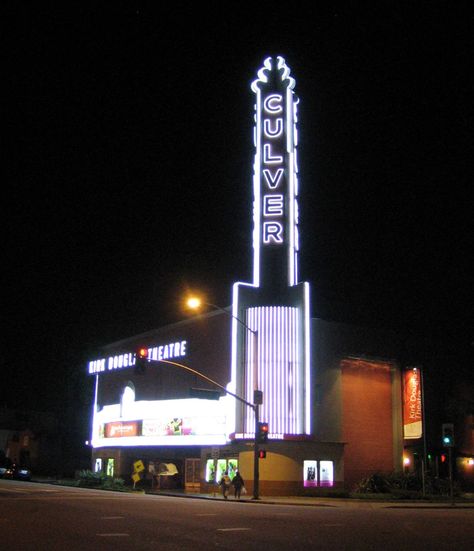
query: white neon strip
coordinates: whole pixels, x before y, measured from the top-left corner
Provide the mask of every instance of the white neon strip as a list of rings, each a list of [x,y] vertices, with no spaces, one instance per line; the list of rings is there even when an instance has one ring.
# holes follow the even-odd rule
[[[288,210],[289,217],[288,226],[289,232],[288,241],[288,284],[292,286],[297,284],[298,280],[296,257],[295,235],[296,227],[295,201],[296,191],[296,174],[294,169],[295,165],[295,143],[294,139],[295,123],[293,118],[295,110],[294,106],[293,91],[289,86],[286,91],[286,123],[287,127],[286,142],[286,147],[288,155],[288,192],[289,206]]]
[[[257,86],[256,91],[256,105],[255,148],[253,187],[254,194],[253,213],[253,220],[254,224],[253,233],[253,247],[254,251],[253,274],[253,282],[255,286],[259,286],[260,278],[260,262],[261,218],[261,183],[260,179],[261,161],[261,94],[260,90]]]
[[[260,82],[264,83],[268,83],[268,78],[266,74],[266,71],[270,71],[271,69],[271,57],[269,57],[265,59],[263,67],[258,71],[257,76],[258,74],[258,79],[252,82],[251,87],[252,91],[253,91],[258,94],[259,88],[259,84]]]
[[[286,80],[287,78],[289,81],[289,88],[293,89],[295,85],[295,81],[292,77],[288,76],[290,75],[290,70],[286,64],[285,60],[283,57],[279,56],[277,57],[278,65],[278,69],[284,69],[282,76],[282,81]]]
[[[210,435],[206,436],[192,435],[185,436],[161,437],[132,437],[110,438],[96,438],[91,443],[93,448],[107,447],[154,446],[172,446],[205,445],[225,445],[228,441],[225,435]]]
[[[310,330],[310,290],[309,283],[305,282],[304,284],[305,300],[304,313],[305,317],[304,338],[305,354],[304,352],[305,362],[305,417],[306,415],[305,424],[305,430],[306,434],[311,434],[311,388],[310,367],[311,363],[310,352],[310,343],[311,339]]]
[[[294,367],[293,374],[295,389],[294,395],[295,399],[294,411],[303,413],[301,406],[302,398],[300,390],[302,388],[302,377],[300,377],[300,370],[296,364]],[[300,333],[299,328],[299,318],[297,310],[293,311],[294,334],[296,337],[293,342],[294,350],[294,357],[299,358],[299,341],[298,337]],[[304,418],[299,413],[294,420],[294,432],[300,433],[304,431]]]
[[[99,376],[100,375],[96,374],[95,388],[94,395],[94,400],[92,416],[91,437],[91,441],[93,440],[96,434],[98,434],[98,424],[97,427],[97,433],[96,430],[96,420],[97,410],[98,394]]]

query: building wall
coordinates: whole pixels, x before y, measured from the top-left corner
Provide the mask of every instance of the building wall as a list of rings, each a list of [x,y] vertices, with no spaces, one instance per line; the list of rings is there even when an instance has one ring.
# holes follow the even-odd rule
[[[321,487],[307,488],[303,486],[304,460],[319,461],[332,461],[334,466],[334,484],[331,489],[343,488],[343,448],[342,444],[319,443],[309,439],[305,441],[270,441],[263,446],[267,450],[266,459],[259,459],[259,487],[261,495],[294,495],[317,494]],[[247,491],[253,494],[254,466],[254,458],[253,447],[240,443],[236,443],[221,450],[221,457],[234,457],[238,459],[238,467],[244,479]],[[206,461],[212,457],[209,449],[203,449],[201,459],[202,476],[201,492],[210,493],[214,490],[213,485],[204,483],[204,472]]]
[[[361,328],[314,319],[311,324],[312,350],[311,400],[313,409],[312,422],[312,434],[305,439],[270,440],[267,447],[267,458],[260,461],[260,482],[262,495],[304,494],[303,479],[303,461],[333,461],[335,487],[350,487],[360,479],[376,471],[393,471],[401,457],[401,398],[399,372],[395,361],[378,359],[395,357],[396,349],[390,335]],[[187,339],[189,354],[181,361],[225,385],[230,377],[230,321],[228,316],[221,314],[191,320],[110,345],[104,349],[104,356],[114,355],[156,343]],[[136,374],[133,368],[101,373],[99,377],[98,407],[118,403],[125,384],[131,379],[136,392],[136,400],[162,400],[170,398],[187,397],[191,386],[209,386],[195,376],[168,367],[152,365],[144,374]],[[95,449],[92,457],[114,457],[116,461],[116,474],[129,478],[133,462],[138,460],[176,463],[182,471],[186,458],[201,458],[201,491],[214,491],[205,481],[204,469],[211,452],[204,447],[173,446],[170,439],[170,446],[115,448],[109,447]],[[238,457],[244,478],[248,481],[248,491],[252,491],[253,467],[252,443],[235,441],[219,448],[220,457]]]
[[[316,439],[322,442],[338,442],[344,445],[344,455],[343,459],[345,488],[349,489],[361,479],[375,472],[397,470],[401,465],[403,442],[401,415],[401,392],[399,367],[394,359],[397,355],[397,341],[392,333],[312,319],[312,360],[313,368],[312,385],[313,407],[313,431]]]
[[[224,386],[230,381],[230,346],[231,318],[223,313],[217,312],[210,315],[197,317],[112,344],[102,349],[103,356],[134,352],[140,347],[186,340],[187,344],[186,357],[171,359],[197,370]],[[132,381],[136,392],[136,400],[159,400],[189,397],[189,389],[193,387],[215,388],[210,384],[185,370],[168,364],[151,365],[141,374],[136,374],[133,367],[103,373],[99,374],[98,401],[100,406],[119,403],[124,388],[128,381]]]
[[[392,472],[395,467],[393,460],[393,428],[392,417],[393,413],[391,364],[386,363],[352,359],[346,359],[341,362],[342,380],[343,437],[345,444],[345,482],[347,489],[351,487],[371,472]]]

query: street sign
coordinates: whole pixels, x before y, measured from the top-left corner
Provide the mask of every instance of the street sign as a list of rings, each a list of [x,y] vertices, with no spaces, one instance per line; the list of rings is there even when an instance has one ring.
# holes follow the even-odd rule
[[[142,461],[143,460],[139,460],[135,462],[134,461],[133,468],[134,466],[134,471],[135,473],[139,473],[145,469],[144,465]]]
[[[222,397],[220,391],[212,389],[196,388],[190,388],[190,396],[195,398],[213,400],[218,400]]]
[[[131,477],[134,483],[135,484],[140,481],[140,475],[136,472],[132,474]]]

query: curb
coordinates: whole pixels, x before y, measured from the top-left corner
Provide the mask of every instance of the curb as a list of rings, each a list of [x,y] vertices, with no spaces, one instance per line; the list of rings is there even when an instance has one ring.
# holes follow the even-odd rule
[[[233,499],[225,500],[219,496],[215,496],[194,494],[183,494],[168,492],[162,492],[158,493],[146,492],[147,495],[152,495],[193,499],[214,500],[214,501],[246,503],[278,505],[285,505],[309,507],[334,508],[340,507],[344,505],[354,506],[365,505],[373,507],[397,509],[474,509],[474,503],[470,502],[464,503],[416,503],[402,502],[396,503],[385,501],[355,500],[346,500],[342,503],[324,503],[317,501],[313,502],[307,501],[296,501],[290,497],[286,498],[276,499],[260,498],[258,501],[251,498],[238,500]]]

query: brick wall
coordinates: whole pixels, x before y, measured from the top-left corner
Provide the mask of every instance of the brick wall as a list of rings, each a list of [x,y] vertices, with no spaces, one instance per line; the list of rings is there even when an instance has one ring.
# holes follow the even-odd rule
[[[390,364],[381,362],[373,362],[361,360],[344,359],[341,363],[342,381],[343,427],[343,438],[346,443],[344,458],[345,487],[350,490],[358,481],[374,472],[390,472],[394,470],[393,459],[392,390]]]

